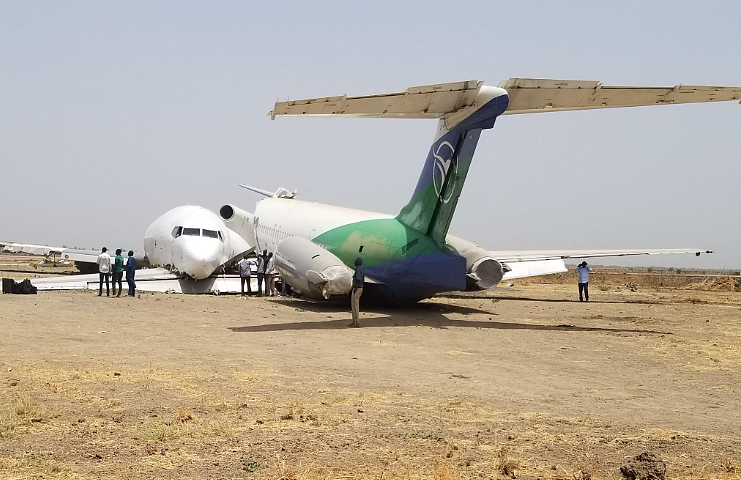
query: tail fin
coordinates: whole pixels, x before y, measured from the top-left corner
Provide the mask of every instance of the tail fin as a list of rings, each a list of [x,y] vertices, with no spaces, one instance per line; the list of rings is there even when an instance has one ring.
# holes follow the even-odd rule
[[[402,223],[433,238],[439,245],[443,245],[482,130],[492,128],[497,117],[505,111],[508,105],[508,96],[506,91],[500,88],[480,86],[475,103],[468,108],[442,117],[439,121],[438,132],[429,152],[415,190],[409,203],[403,207],[397,218]]]
[[[483,86],[483,82],[474,80],[412,87],[403,92],[357,97],[340,96],[316,98],[283,102],[277,102],[270,114],[272,118],[285,115],[294,116],[366,117],[379,118],[439,118],[436,140],[431,147],[412,199],[401,211],[397,219],[409,227],[431,236],[441,247],[445,242],[445,238],[475,150],[481,130],[492,128],[496,118],[507,109],[509,99],[506,89],[495,87]]]

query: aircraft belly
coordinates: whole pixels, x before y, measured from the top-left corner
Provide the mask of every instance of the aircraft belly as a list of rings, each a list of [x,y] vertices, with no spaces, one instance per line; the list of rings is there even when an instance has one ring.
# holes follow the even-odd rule
[[[393,301],[408,299],[420,299],[429,297],[439,292],[466,290],[465,259],[457,254],[439,252],[419,255],[403,258],[380,264],[364,269],[366,276],[384,285],[380,288],[372,285],[371,289],[382,290]]]

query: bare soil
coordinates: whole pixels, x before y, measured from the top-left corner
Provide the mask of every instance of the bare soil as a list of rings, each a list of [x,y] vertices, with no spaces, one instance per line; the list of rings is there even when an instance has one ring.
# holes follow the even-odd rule
[[[670,289],[591,285],[592,302],[578,303],[575,285],[517,285],[488,292],[439,297],[405,309],[365,311],[359,329],[346,328],[351,316],[341,308],[296,300],[154,294],[143,294],[138,298],[99,298],[94,292],[50,292],[27,296],[1,295],[0,303],[0,478],[316,479],[323,478],[588,478],[621,478],[620,467],[629,458],[648,450],[667,462],[667,478],[741,478],[741,293]]]

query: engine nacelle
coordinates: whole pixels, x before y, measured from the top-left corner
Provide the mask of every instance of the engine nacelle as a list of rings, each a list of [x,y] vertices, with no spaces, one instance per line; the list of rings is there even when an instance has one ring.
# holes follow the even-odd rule
[[[279,243],[275,252],[275,267],[282,279],[288,283],[294,291],[309,297],[320,299],[328,299],[332,296],[345,295],[351,291],[353,270],[349,268],[335,255],[316,244],[304,238],[298,237],[289,237]]]
[[[482,290],[494,287],[501,281],[504,275],[509,269],[507,266],[499,262],[490,256],[488,252],[479,247],[475,247],[465,251],[462,255],[466,258],[467,280],[467,290]]]
[[[235,206],[228,204],[221,207],[219,211],[220,216],[228,228],[236,233],[240,236],[250,245],[255,245],[254,219],[254,215]]]

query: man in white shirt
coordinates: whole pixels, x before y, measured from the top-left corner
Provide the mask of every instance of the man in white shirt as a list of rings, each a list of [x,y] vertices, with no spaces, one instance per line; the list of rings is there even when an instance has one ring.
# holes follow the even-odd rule
[[[589,300],[588,284],[589,280],[589,273],[594,270],[589,266],[588,266],[586,261],[584,261],[578,265],[575,271],[578,276],[579,300],[584,302],[584,297],[588,303]]]
[[[99,295],[97,296],[102,296],[102,285],[104,280],[105,280],[107,296],[110,296],[109,281],[110,283],[110,275],[111,257],[107,253],[107,248],[103,246],[102,252],[97,259],[97,263],[99,270]]]

